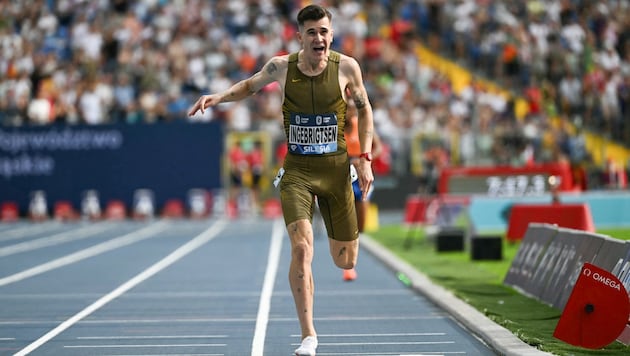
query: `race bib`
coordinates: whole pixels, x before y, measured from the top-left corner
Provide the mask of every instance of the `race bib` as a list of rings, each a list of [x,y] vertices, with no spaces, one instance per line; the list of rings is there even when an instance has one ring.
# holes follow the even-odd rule
[[[312,115],[291,113],[291,122],[289,127],[288,148],[291,153],[305,155],[312,155],[323,154],[337,151],[337,139],[338,131],[337,118],[334,113]]]

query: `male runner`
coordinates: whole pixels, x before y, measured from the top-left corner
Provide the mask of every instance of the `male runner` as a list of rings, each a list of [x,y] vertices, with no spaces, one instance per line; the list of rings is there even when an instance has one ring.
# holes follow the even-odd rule
[[[347,92],[357,107],[360,144],[362,149],[361,159],[357,167],[358,177],[363,195],[367,194],[374,179],[371,167],[371,157],[372,137],[374,128],[372,112],[358,62],[354,58],[329,50],[333,39],[332,16],[328,10],[318,5],[308,5],[299,11],[297,18],[299,30],[296,37],[302,46],[298,53],[272,57],[261,70],[248,79],[240,81],[224,92],[201,96],[189,111],[191,115],[223,102],[241,100],[256,93],[266,85],[275,81],[279,83],[284,95],[283,107],[284,127],[289,150],[284,163],[284,174],[280,182],[280,194],[284,217],[292,247],[289,274],[289,280],[301,329],[302,344],[294,353],[299,356],[315,356],[317,345],[317,336],[313,321],[313,282],[311,264],[313,256],[313,240],[312,217],[316,196],[328,232],[330,252],[335,264],[342,269],[354,269],[358,255],[358,230],[344,132]]]

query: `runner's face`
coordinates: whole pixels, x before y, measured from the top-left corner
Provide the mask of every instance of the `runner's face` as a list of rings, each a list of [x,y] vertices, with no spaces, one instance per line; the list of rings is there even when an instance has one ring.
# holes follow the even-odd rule
[[[301,32],[299,34],[299,39],[302,46],[307,57],[317,60],[324,59],[328,57],[329,47],[333,38],[333,31],[329,19],[325,17],[317,21],[306,21]]]

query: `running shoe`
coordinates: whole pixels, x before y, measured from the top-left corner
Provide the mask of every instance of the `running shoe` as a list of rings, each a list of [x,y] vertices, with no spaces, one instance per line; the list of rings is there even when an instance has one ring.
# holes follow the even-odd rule
[[[298,349],[295,350],[295,355],[298,356],[315,356],[316,354],[316,349],[318,345],[318,342],[316,336],[307,336],[302,340],[301,345]]]
[[[355,269],[353,268],[351,269],[344,269],[343,272],[343,280],[346,281],[352,281],[356,279],[357,277],[357,273]]]

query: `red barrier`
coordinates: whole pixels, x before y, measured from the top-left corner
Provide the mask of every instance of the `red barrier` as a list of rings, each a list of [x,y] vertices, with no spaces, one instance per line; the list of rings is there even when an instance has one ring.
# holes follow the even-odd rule
[[[265,200],[263,207],[263,216],[268,219],[274,219],[282,216],[282,209],[281,204],[279,199],[272,198]]]
[[[126,219],[127,215],[127,209],[123,201],[119,200],[112,200],[108,202],[106,207],[105,214],[106,218],[110,220],[122,220]]]
[[[182,201],[178,199],[170,199],[166,201],[162,210],[162,217],[165,218],[179,219],[184,217],[185,213],[184,205]]]
[[[406,202],[404,220],[405,223],[427,223],[427,209],[434,198],[432,197],[423,197],[416,195],[412,195],[407,198]]]
[[[429,196],[411,195],[407,197],[407,201],[405,204],[405,215],[404,222],[408,224],[430,224],[434,223],[436,219],[441,206],[446,200],[450,200],[448,196],[439,197],[435,196]]]
[[[19,219],[19,215],[18,206],[16,202],[3,202],[0,206],[0,221],[5,222],[13,222],[18,220]]]
[[[572,345],[592,349],[600,349],[613,342],[624,331],[630,312],[630,302],[628,293],[619,279],[610,272],[589,263],[585,263],[578,278],[554,332],[553,336]]]
[[[69,201],[63,200],[61,201],[57,201],[54,206],[54,218],[57,220],[64,221],[75,220],[80,217],[79,213],[77,212]]]
[[[466,196],[453,196],[445,195],[429,196],[411,195],[407,197],[405,209],[404,223],[412,224],[416,223],[425,224],[433,224],[439,217],[441,213],[449,213],[443,209],[447,209],[451,206],[458,206],[456,205],[467,206],[470,202],[470,197]]]
[[[507,233],[506,232],[507,239],[513,241],[522,239],[528,227],[531,222],[556,224],[561,227],[569,228],[591,232],[595,232],[595,228],[589,206],[586,204],[543,204],[539,205],[527,204],[516,204],[511,207]]]

